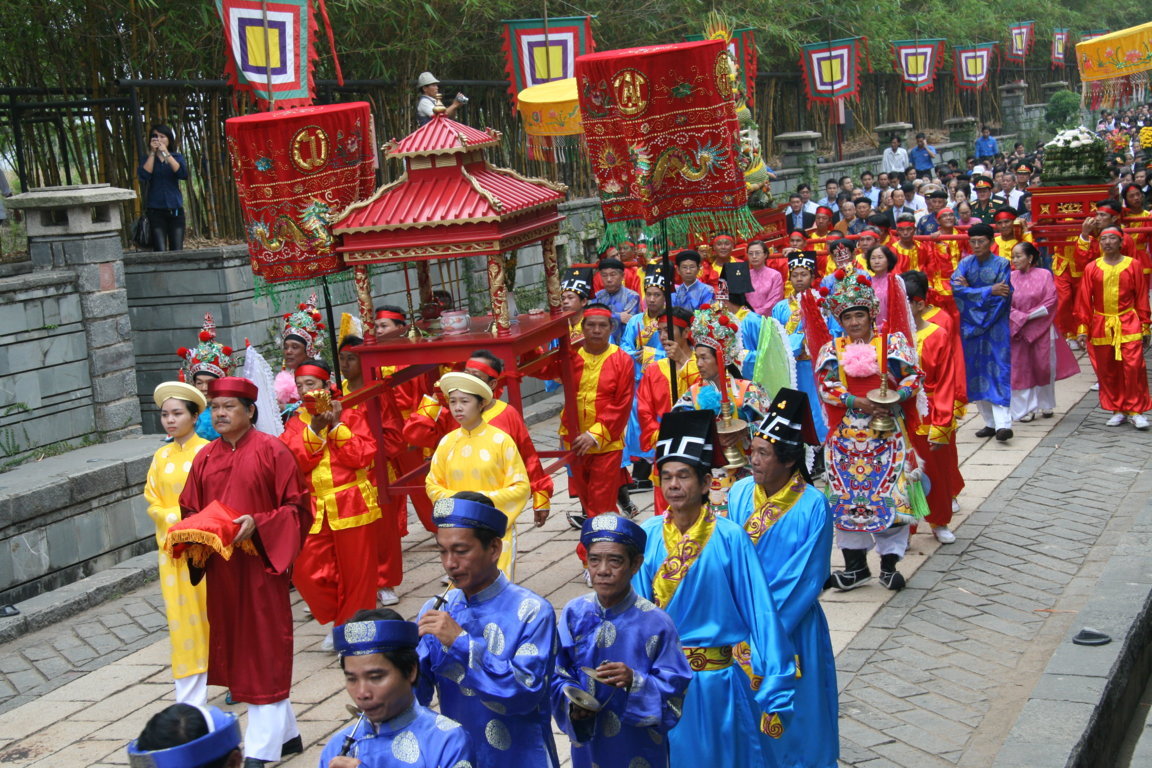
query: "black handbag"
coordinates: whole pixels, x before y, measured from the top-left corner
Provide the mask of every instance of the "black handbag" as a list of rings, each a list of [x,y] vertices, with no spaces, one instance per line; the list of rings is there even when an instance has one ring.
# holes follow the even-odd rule
[[[141,214],[136,220],[133,225],[131,235],[131,240],[138,248],[149,249],[153,247],[150,221],[147,214],[147,205],[149,185],[145,183],[142,193],[142,199],[144,203]]]

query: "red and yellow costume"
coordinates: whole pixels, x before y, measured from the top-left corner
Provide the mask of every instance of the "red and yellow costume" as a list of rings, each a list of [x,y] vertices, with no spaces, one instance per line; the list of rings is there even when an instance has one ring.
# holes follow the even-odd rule
[[[427,375],[415,377],[398,385],[387,395],[380,400],[391,399],[395,405],[394,423],[388,425],[399,435],[402,431],[404,423],[420,404],[425,392],[430,390],[432,383]],[[402,447],[393,460],[389,469],[389,481],[400,477],[421,466],[425,462],[426,452],[420,448],[412,447],[406,449]],[[423,488],[416,488],[408,493],[407,499],[411,501],[423,526],[430,532],[436,532],[436,527],[432,521],[432,504]],[[398,498],[390,503],[401,535],[407,535],[407,504],[405,498]],[[399,372],[403,368],[395,366],[381,366],[380,377],[385,379]]]
[[[309,488],[314,518],[293,572],[293,581],[319,623],[345,624],[358,610],[369,610],[375,608],[377,565],[380,559],[377,537],[361,529],[376,523],[381,517],[372,472],[376,444],[361,413],[353,408],[341,413],[341,424],[315,432],[311,427],[313,416],[302,406],[289,421],[280,437],[292,452]]]
[[[1030,232],[1025,231],[1021,233],[1020,237],[1005,238],[999,234],[995,235],[992,247],[992,252],[1005,258],[1011,259],[1012,251],[1016,245],[1022,242],[1034,243],[1034,238]]]
[[[377,571],[377,588],[390,589],[400,585],[403,579],[403,560],[402,539],[407,533],[407,500],[404,495],[389,501],[378,496],[376,500],[382,514],[372,527],[377,543],[378,564]],[[381,417],[381,437],[387,462],[386,469],[388,484],[394,483],[400,476],[397,464],[398,458],[407,453],[401,433],[402,421],[395,397],[378,397]],[[355,409],[362,417],[366,414],[365,406],[361,404],[351,408],[345,407],[345,412]],[[375,478],[375,466],[370,471],[370,477]],[[345,380],[345,395],[349,394]]]
[[[1124,235],[1132,239],[1137,256],[1141,259],[1145,274],[1152,274],[1152,233],[1138,232]],[[1122,213],[1121,220],[1124,227],[1146,228],[1152,226],[1152,212],[1142,210],[1134,211],[1125,207]]]
[[[931,242],[923,241],[913,241],[912,245],[905,247],[898,238],[889,246],[898,256],[898,261],[893,273],[898,274],[911,270],[917,270],[929,273],[935,271],[939,258],[937,249]]]
[[[1058,302],[1054,323],[1058,331],[1068,338],[1073,338],[1077,334],[1076,303],[1084,268],[1088,262],[1090,241],[1078,238],[1069,240],[1068,245],[1052,248],[1052,268],[1057,292]]]
[[[1142,346],[1143,338],[1149,334],[1150,315],[1147,277],[1136,259],[1125,255],[1116,265],[1110,265],[1102,258],[1089,262],[1085,268],[1076,307],[1077,331],[1087,335],[1089,356],[1100,384],[1099,399],[1103,410],[1133,414],[1152,410]]]
[[[514,442],[527,470],[531,489],[533,510],[549,509],[554,487],[551,477],[544,472],[536,449],[521,414],[508,406],[505,401],[494,400],[481,414],[483,421],[506,433]],[[448,409],[435,397],[425,394],[418,409],[406,420],[403,430],[403,439],[412,445],[435,449],[443,437],[459,426]]]
[[[624,439],[635,390],[635,363],[631,356],[612,343],[604,352],[597,355],[588,352],[582,347],[574,352],[570,360],[576,383],[576,415],[578,434],[589,432],[597,444],[584,455],[573,470],[571,489],[580,500],[587,516],[617,511],[617,491],[631,480],[621,463]],[[560,435],[568,446],[571,438],[567,433],[565,413],[561,413]]]
[[[671,362],[664,358],[645,368],[637,388],[638,418],[641,432],[640,447],[645,451],[653,451],[657,441],[661,416],[672,410],[673,404],[671,389]],[[694,355],[689,355],[687,363],[676,367],[678,398],[701,381]],[[666,504],[661,492],[657,471],[654,466],[652,476],[655,491],[654,500],[656,509],[666,509]]]
[[[916,341],[919,366],[923,374],[922,384],[928,403],[928,412],[916,427],[912,439],[931,482],[927,500],[930,513],[925,520],[935,526],[948,526],[952,517],[952,500],[959,492],[954,482],[959,476],[958,457],[955,441],[956,421],[955,406],[962,393],[957,392],[957,361],[961,367],[959,377],[963,377],[963,358],[949,332],[941,327],[930,322],[924,328],[916,330]]]

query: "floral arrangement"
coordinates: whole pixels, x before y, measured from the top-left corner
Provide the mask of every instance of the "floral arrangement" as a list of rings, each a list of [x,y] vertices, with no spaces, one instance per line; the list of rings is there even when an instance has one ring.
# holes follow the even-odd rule
[[[1152,126],[1146,126],[1141,129],[1139,135],[1139,142],[1142,148],[1147,149],[1152,148]]]
[[[1045,145],[1043,177],[1046,183],[1058,182],[1063,179],[1074,179],[1079,182],[1086,179],[1102,181],[1107,178],[1107,168],[1108,148],[1106,142],[1087,128],[1081,126],[1060,132]]]

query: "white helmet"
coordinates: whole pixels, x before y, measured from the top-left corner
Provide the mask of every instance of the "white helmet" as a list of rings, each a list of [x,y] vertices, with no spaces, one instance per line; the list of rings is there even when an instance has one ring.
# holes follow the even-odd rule
[[[417,83],[419,89],[430,85],[439,83],[439,82],[432,73],[427,71],[420,74]]]

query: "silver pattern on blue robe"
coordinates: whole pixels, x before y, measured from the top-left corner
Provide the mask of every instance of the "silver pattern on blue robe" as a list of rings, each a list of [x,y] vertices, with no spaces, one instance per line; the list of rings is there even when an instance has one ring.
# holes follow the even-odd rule
[[[424,707],[414,702],[410,708],[398,716],[375,727],[369,722],[355,723],[337,733],[326,745],[320,756],[319,768],[327,768],[332,759],[340,755],[346,736],[353,734],[354,744],[349,755],[360,760],[364,768],[381,768],[397,766],[412,766],[416,768],[474,768],[474,751],[471,741],[459,723]]]
[[[973,254],[963,258],[956,267],[952,279],[954,301],[960,313],[960,329],[967,376],[967,395],[969,402],[984,400],[996,405],[1009,406],[1011,402],[1011,340],[1009,318],[1011,295],[997,297],[991,293],[992,286],[1003,281],[1011,288],[1009,260],[992,254],[982,263]],[[956,280],[959,276],[967,280],[967,286],[958,285]]]
[[[422,669],[417,693],[422,704],[430,703],[434,684],[443,714],[461,723],[475,746],[477,768],[500,768],[511,765],[533,768],[558,766],[550,719],[549,680],[553,671],[557,642],[555,611],[545,599],[500,575],[496,582],[468,600],[459,589],[451,591],[443,608],[465,631],[447,648],[433,635],[422,636],[418,649]],[[421,608],[420,617],[433,607],[431,599]]]
[[[789,727],[796,680],[793,648],[779,621],[767,580],[747,534],[738,524],[717,516],[713,533],[681,582],[665,610],[675,623],[684,647],[734,646],[744,640],[751,645],[753,670],[765,678],[755,694],[743,669],[735,663],[723,669],[695,673],[684,700],[680,723],[668,734],[672,768],[700,768],[704,766],[771,766],[758,738],[761,711],[778,713],[785,729]],[[645,599],[653,599],[653,579],[668,555],[663,536],[664,515],[648,519],[642,526],[648,536],[643,565],[633,580],[633,586]]]
[[[839,754],[838,719],[838,695],[835,661],[827,620],[818,599],[829,571],[833,536],[832,517],[826,496],[809,484],[795,503],[761,536],[755,545],[783,626],[799,655],[801,676],[798,680],[791,721],[778,740],[762,734],[765,750],[776,757],[776,764],[790,768],[836,768]],[[736,483],[729,493],[729,519],[743,526],[753,513],[754,478],[746,478]]]
[[[573,768],[643,765],[660,768],[668,765],[667,732],[677,724],[684,695],[693,674],[684,656],[676,628],[670,617],[649,601],[633,592],[621,604],[605,610],[593,593],[574,599],[565,606],[559,624],[560,645],[552,687],[553,712],[557,723],[572,741]],[[597,668],[603,662],[622,662],[633,670],[634,682],[628,690],[596,683],[579,670],[583,667]],[[593,719],[572,721],[569,716],[570,703],[562,689],[573,684],[594,695],[604,706]]]

